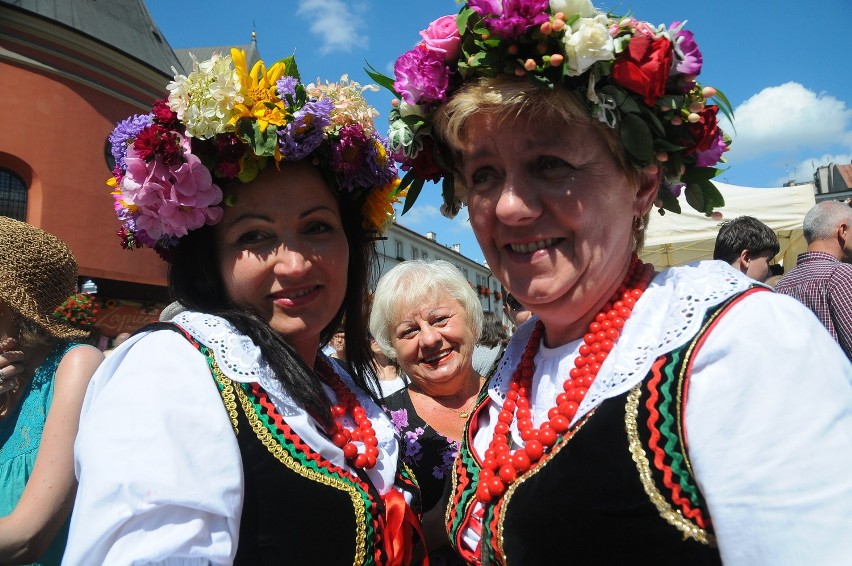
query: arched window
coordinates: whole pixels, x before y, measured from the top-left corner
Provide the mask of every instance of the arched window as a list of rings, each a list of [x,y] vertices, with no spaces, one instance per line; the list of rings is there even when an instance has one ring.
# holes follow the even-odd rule
[[[27,201],[27,187],[18,175],[10,170],[0,167],[0,215],[10,217],[22,221],[26,221]]]

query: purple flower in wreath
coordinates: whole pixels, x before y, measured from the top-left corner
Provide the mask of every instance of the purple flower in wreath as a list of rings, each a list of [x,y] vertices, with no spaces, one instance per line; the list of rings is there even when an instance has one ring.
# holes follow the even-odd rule
[[[123,172],[126,168],[125,160],[128,146],[133,142],[140,132],[152,124],[153,114],[146,114],[144,115],[134,115],[118,123],[109,137],[112,155],[115,160],[115,165],[118,171]]]
[[[694,39],[693,33],[682,28],[685,22],[679,22],[677,21],[672,23],[669,29],[675,46],[675,71],[680,74],[694,76],[700,74],[703,62],[703,56]]]
[[[704,151],[695,151],[695,163],[696,167],[711,167],[715,165],[720,161],[723,154],[727,149],[727,145],[724,139],[723,132],[719,128],[714,138],[710,143],[710,147]]]
[[[284,126],[279,132],[279,148],[285,159],[289,161],[297,161],[305,158],[318,148],[323,142],[323,131],[331,122],[331,113],[334,108],[333,102],[327,98],[309,101],[300,109],[294,112],[292,121]],[[285,79],[281,79],[278,83],[280,89]]]
[[[351,191],[356,188],[379,186],[387,185],[398,174],[395,165],[389,161],[387,142],[375,131],[372,136],[364,141],[359,147],[364,153],[363,158],[358,160],[359,166],[352,175],[347,177],[341,187],[344,191]]]
[[[285,101],[287,96],[294,97],[295,95],[295,88],[299,81],[295,77],[289,76],[284,76],[276,82],[276,88],[281,99]]]
[[[406,104],[412,105],[423,104],[430,105],[440,101],[444,101],[449,82],[450,69],[443,60],[441,54],[432,51],[421,45],[403,54],[396,62],[394,69],[395,78],[394,89],[399,93]]]
[[[549,20],[549,0],[503,0],[502,7],[497,0],[469,0],[469,6],[483,16],[485,24],[491,31],[504,38],[514,40],[522,36],[530,27],[539,25]],[[484,17],[492,14],[497,16],[496,18]]]

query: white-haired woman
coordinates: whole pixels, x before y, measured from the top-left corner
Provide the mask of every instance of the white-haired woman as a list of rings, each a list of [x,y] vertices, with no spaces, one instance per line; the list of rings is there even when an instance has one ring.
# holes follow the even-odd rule
[[[419,260],[401,263],[383,276],[377,285],[370,320],[370,330],[380,348],[389,357],[397,360],[402,371],[410,383],[408,387],[386,398],[384,402],[403,441],[403,458],[412,469],[420,484],[424,511],[432,510],[437,520],[443,515],[444,505],[439,505],[471,409],[484,379],[473,368],[473,352],[482,328],[482,308],[467,280],[454,266],[445,261],[428,262]],[[444,533],[437,540],[429,536],[428,519],[424,517],[424,530],[430,550],[448,542]]]

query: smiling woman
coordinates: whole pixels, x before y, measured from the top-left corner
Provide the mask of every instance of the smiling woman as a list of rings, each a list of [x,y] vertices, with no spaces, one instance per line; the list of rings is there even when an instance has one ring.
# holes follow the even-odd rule
[[[133,117],[119,124],[112,136],[117,165],[114,192],[124,246],[149,245],[169,259],[171,292],[186,309],[166,324],[144,329],[117,348],[91,384],[75,450],[80,483],[65,563],[280,564],[283,555],[296,564],[408,564],[418,528],[419,490],[403,464],[392,425],[364,388],[374,378],[366,328],[367,282],[377,234],[392,217],[389,198],[398,181],[357,83],[301,84],[292,58],[246,70],[244,54],[237,52],[198,63],[191,74],[174,78],[168,99],[156,103],[151,114]],[[347,369],[318,351],[342,322],[345,326]]]
[[[465,278],[457,268],[444,261],[429,262],[417,260],[400,263],[383,276],[377,285],[370,320],[370,329],[378,345],[389,358],[396,359],[403,374],[408,378],[409,386],[384,399],[384,404],[403,440],[403,458],[415,473],[423,493],[424,531],[431,558],[437,563],[461,563],[461,558],[446,546],[448,542],[440,527],[445,507],[445,489],[470,411],[482,386],[483,377],[473,369],[473,351],[482,329],[483,315],[479,301]]]
[[[852,463],[852,366],[805,307],[767,290],[721,261],[707,261],[658,272],[637,257],[651,208],[678,213],[682,191],[688,204],[709,216],[724,203],[712,180],[729,141],[716,119],[727,103],[717,90],[697,83],[704,57],[682,21],[659,26],[597,10],[589,0],[467,0],[456,15],[437,20],[421,33],[422,41],[397,60],[392,85],[399,99],[391,113],[391,138],[396,158],[410,171],[404,180],[412,201],[426,180],[443,180],[444,211],[451,214],[467,204],[473,230],[494,275],[534,316],[514,333],[498,368],[472,409],[451,474],[452,494],[444,516],[451,543],[469,564],[550,564],[558,557],[581,564],[844,564],[852,548],[844,528],[852,519],[852,480],[846,471]],[[441,358],[419,354],[427,367]],[[804,391],[798,384],[819,367]]]

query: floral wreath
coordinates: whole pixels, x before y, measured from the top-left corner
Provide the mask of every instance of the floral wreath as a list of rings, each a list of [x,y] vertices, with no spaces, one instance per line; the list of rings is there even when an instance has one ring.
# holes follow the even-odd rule
[[[223,214],[223,193],[213,179],[251,181],[269,164],[312,158],[332,187],[347,195],[363,212],[365,230],[380,232],[388,228],[394,219],[393,203],[400,194],[396,166],[389,157],[385,139],[375,130],[373,119],[379,113],[364,100],[363,92],[376,86],[362,86],[345,76],[337,83],[302,85],[294,57],[284,58],[268,68],[259,60],[249,72],[244,51],[232,49],[229,57],[217,53],[201,63],[193,55],[193,70],[186,76],[178,74],[168,86],[168,97],[157,101],[148,115],[134,115],[118,123],[109,138],[115,163],[114,176],[107,183],[114,188],[114,206],[122,226],[118,233],[125,248],[149,246],[168,259],[168,253],[188,231],[220,222]]]
[[[680,213],[678,197],[683,190],[690,206],[710,216],[714,208],[725,205],[723,197],[710,180],[721,172],[717,165],[731,142],[716,121],[719,109],[732,120],[731,105],[720,91],[696,83],[703,60],[692,33],[684,29],[684,21],[656,27],[629,17],[616,17],[596,10],[589,0],[467,0],[457,15],[442,16],[419,33],[424,40],[396,60],[393,80],[369,69],[370,76],[397,96],[390,117],[389,147],[405,172],[399,188],[408,191],[403,213],[413,205],[425,181],[443,181],[443,213],[452,218],[463,204],[455,195],[453,173],[445,150],[434,136],[432,126],[436,110],[470,79],[506,75],[527,77],[535,84],[549,88],[561,85],[581,92],[591,116],[617,130],[629,159],[638,169],[662,170],[662,181],[656,202],[661,214],[666,210]],[[715,96],[717,104],[706,103]]]

